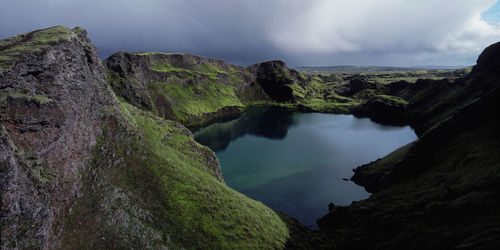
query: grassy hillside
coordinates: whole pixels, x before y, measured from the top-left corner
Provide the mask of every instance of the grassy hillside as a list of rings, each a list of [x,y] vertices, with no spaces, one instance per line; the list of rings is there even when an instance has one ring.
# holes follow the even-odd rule
[[[131,93],[138,101],[153,100],[139,89],[135,92],[118,77],[107,82],[105,69],[97,58],[97,53],[81,29],[58,27],[32,32],[1,41],[0,54],[4,72],[0,73],[0,162],[2,211],[0,215],[1,249],[157,249],[282,249],[290,235],[287,226],[273,210],[231,189],[224,184],[220,171],[220,165],[213,151],[195,142],[189,130],[176,121],[161,119],[159,110],[144,111],[124,101],[128,95],[120,95],[121,102],[108,86],[123,87],[123,93]],[[245,87],[235,88],[229,81],[228,71],[238,75],[239,69],[221,64],[216,68],[204,63],[202,58],[184,61],[185,56],[169,55],[173,61],[162,61],[163,55],[154,53],[152,62],[148,56],[137,55],[138,61],[145,59],[148,70],[140,71],[136,78],[126,79],[132,82],[141,79],[155,79],[142,86],[148,95],[163,91],[162,96],[176,108],[174,116],[181,119],[196,115],[199,110],[208,112],[232,105],[241,106],[247,95]],[[201,91],[196,99],[187,93]],[[168,64],[177,65],[173,70]],[[143,73],[151,74],[146,78]]]
[[[265,101],[269,99],[259,86],[254,84],[254,76],[241,67],[227,64],[221,60],[210,59],[193,55],[146,52],[134,53],[120,52],[108,58],[105,62],[108,68],[108,82],[118,96],[144,110],[151,111],[161,117],[178,121],[186,125],[193,125],[209,121],[219,116],[237,113],[241,112],[245,106],[258,101]]]
[[[120,110],[110,111],[107,124],[103,129],[105,133],[96,146],[96,155],[93,162],[90,174],[87,179],[88,184],[83,197],[77,202],[66,224],[63,246],[70,246],[80,248],[124,248],[149,246],[153,248],[164,246],[179,248],[270,249],[282,248],[288,236],[288,230],[285,223],[269,208],[227,187],[221,179],[218,161],[212,151],[194,141],[189,131],[176,122],[166,120],[122,102]],[[98,226],[81,226],[96,222]],[[111,182],[106,184],[106,179],[111,176]],[[120,220],[128,221],[124,226]],[[92,182],[105,184],[90,185]],[[109,238],[98,237],[106,234]],[[125,119],[120,120],[121,113]]]
[[[16,61],[30,53],[36,53],[48,48],[52,44],[54,44],[69,38],[71,36],[75,36],[75,33],[71,30],[62,26],[58,26],[48,29],[38,30],[22,34],[2,40],[0,40],[0,73],[9,69],[14,65]]]

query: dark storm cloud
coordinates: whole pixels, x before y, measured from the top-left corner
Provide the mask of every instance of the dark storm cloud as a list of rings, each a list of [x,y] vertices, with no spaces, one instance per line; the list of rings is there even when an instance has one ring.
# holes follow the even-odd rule
[[[118,0],[81,0],[4,0],[0,12],[0,37],[3,38],[20,33],[61,24],[69,27],[80,26],[88,30],[90,38],[99,47],[101,58],[119,50],[141,51],[183,52],[224,59],[235,64],[246,65],[270,59],[284,59],[289,65],[322,65],[345,64],[400,65],[435,64],[472,64],[480,49],[500,38],[499,29],[480,20],[480,14],[493,4],[495,0],[434,0],[422,1],[388,0],[377,1],[365,0],[340,1],[304,0],[256,0],[252,1],[224,0],[146,0],[142,1]]]

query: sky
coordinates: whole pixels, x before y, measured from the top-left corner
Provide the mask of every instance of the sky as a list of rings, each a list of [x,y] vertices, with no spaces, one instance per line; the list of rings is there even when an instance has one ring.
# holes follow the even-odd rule
[[[415,66],[434,65],[457,66],[473,65],[481,51],[490,44],[500,41],[500,3],[496,0],[289,0],[0,0],[0,39],[37,29],[60,25],[71,27],[79,26],[86,29],[92,42],[99,47],[99,56],[103,59],[118,51],[149,51],[187,53],[223,59],[230,63],[244,66],[267,60],[282,59],[290,66],[366,65],[385,66]]]

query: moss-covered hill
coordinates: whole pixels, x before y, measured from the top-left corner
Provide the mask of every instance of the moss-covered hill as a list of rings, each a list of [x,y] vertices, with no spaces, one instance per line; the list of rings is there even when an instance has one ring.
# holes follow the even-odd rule
[[[76,249],[211,248],[244,249],[259,248],[270,249],[283,248],[289,234],[287,226],[273,210],[230,189],[223,182],[218,161],[212,151],[194,141],[190,132],[179,123],[156,116],[160,109],[150,106],[155,113],[140,110],[118,98],[108,85],[107,77],[111,73],[105,69],[97,58],[95,48],[86,37],[86,32],[80,28],[70,29],[59,27],[35,31],[1,41],[0,58],[2,69],[0,76],[0,139],[1,245],[2,249]],[[213,73],[210,65],[202,66],[197,70],[175,70],[172,77],[166,61],[152,63],[160,76],[164,74],[175,79],[196,75],[195,85],[225,77]],[[196,112],[197,107],[186,101],[185,105],[178,105],[173,114],[182,122],[188,112]],[[227,97],[230,102],[223,101],[200,109],[210,111],[229,104],[241,107],[241,99],[232,96]],[[173,90],[181,97],[191,98],[180,85],[167,89],[160,82],[147,87],[163,89],[168,93]],[[229,84],[227,87],[200,89],[213,95],[235,91]]]
[[[153,53],[136,53],[118,52],[103,62],[107,66],[108,82],[119,98],[130,103],[143,110],[151,111],[158,116],[179,121],[187,125],[210,121],[220,115],[229,115],[241,112],[246,105],[253,102],[270,100],[259,85],[255,84],[254,76],[241,67],[227,64],[221,60],[210,59],[198,56],[179,54]]]
[[[407,98],[409,102],[407,114],[420,136],[418,140],[405,146],[382,158],[357,168],[352,180],[366,188],[373,195],[369,198],[346,207],[334,207],[329,214],[318,220],[320,230],[329,232],[333,235],[347,235],[341,245],[346,248],[359,249],[496,249],[500,248],[500,214],[498,210],[500,203],[500,135],[498,129],[500,125],[500,120],[493,110],[500,108],[500,78],[499,69],[500,42],[489,47],[482,53],[470,74],[453,82],[447,81],[420,80],[414,84],[398,90],[400,96]]]
[[[221,117],[237,115],[250,106],[262,104],[272,104],[300,110],[339,113],[354,113],[361,116],[369,116],[374,119],[383,122],[408,124],[412,121],[407,117],[410,98],[418,98],[407,91],[422,83],[411,78],[401,76],[402,72],[385,73],[382,80],[373,75],[346,73],[324,74],[314,74],[302,73],[287,67],[283,61],[271,61],[243,67],[228,64],[221,60],[211,59],[193,55],[146,52],[131,53],[127,52],[117,52],[103,62],[107,69],[108,82],[120,100],[130,103],[140,109],[152,112],[161,117],[177,121],[188,127],[197,126],[211,122]],[[456,71],[432,71],[421,75],[447,82],[466,74]],[[452,78],[442,79],[451,74]]]

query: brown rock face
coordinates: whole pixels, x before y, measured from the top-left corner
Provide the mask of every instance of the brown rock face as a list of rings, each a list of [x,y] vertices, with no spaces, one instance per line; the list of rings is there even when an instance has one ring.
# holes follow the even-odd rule
[[[24,52],[10,59],[16,62],[14,66],[0,74],[0,187],[2,211],[0,216],[1,228],[1,248],[18,248],[22,249],[37,248],[49,249],[56,244],[61,233],[61,218],[78,196],[81,185],[81,173],[86,166],[97,138],[101,133],[101,112],[113,104],[112,95],[106,84],[104,70],[96,55],[96,49],[86,37],[86,32],[79,28],[70,30],[60,26],[49,29],[32,32],[26,39],[8,44],[0,47],[0,53],[15,54],[15,49],[25,43],[34,42],[41,44],[39,49]],[[48,39],[37,41],[32,40],[49,35],[53,36],[48,43],[43,43]]]

